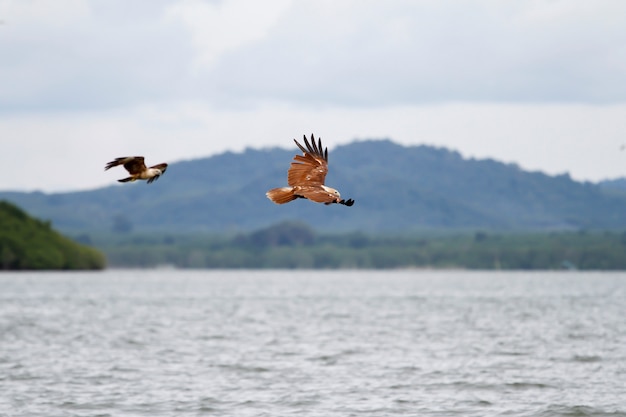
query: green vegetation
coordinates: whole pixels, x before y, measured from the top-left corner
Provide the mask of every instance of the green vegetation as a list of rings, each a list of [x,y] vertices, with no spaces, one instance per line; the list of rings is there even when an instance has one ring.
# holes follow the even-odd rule
[[[50,222],[37,220],[33,218],[16,206],[4,201],[0,201],[0,269],[7,270],[44,270],[61,269],[65,270],[82,269],[101,269],[105,267],[105,257],[95,249],[78,244],[54,231],[51,226]]]
[[[427,234],[404,236],[376,236],[359,233],[317,235],[310,227],[302,223],[284,222],[255,232],[230,236],[206,235],[123,235],[113,234],[98,237],[96,243],[107,255],[112,267],[154,267],[167,265],[183,268],[422,268],[512,269],[582,269],[613,270],[626,269],[626,233],[608,232],[569,232],[510,234],[476,233]]]

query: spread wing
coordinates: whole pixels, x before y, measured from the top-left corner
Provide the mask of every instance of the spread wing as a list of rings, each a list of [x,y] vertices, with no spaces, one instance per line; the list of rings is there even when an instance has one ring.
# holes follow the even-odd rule
[[[138,174],[146,170],[146,166],[144,162],[144,157],[129,157],[123,164],[124,168],[132,175]]]
[[[311,137],[311,145],[304,135],[305,148],[294,139],[295,144],[302,150],[303,155],[296,155],[292,163],[288,172],[288,184],[291,186],[319,186],[324,184],[325,178],[328,171],[328,155],[327,148],[322,151],[321,139],[318,138],[318,143],[316,144],[313,134]]]
[[[109,169],[116,166],[123,165],[126,170],[132,175],[138,174],[146,170],[146,167],[144,161],[144,157],[140,156],[136,156],[132,157],[120,157],[110,162],[105,166],[105,170]]]

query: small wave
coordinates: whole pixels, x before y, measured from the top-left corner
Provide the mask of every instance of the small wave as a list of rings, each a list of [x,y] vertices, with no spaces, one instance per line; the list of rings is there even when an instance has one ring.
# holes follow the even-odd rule
[[[140,370],[139,369],[115,365],[109,368],[109,372],[120,373],[136,373]]]
[[[626,412],[617,410],[613,411],[608,411],[589,406],[579,405],[572,406],[566,405],[550,405],[547,409],[537,414],[533,415],[533,417],[626,417]]]
[[[598,362],[602,361],[602,357],[597,355],[574,355],[572,359],[573,362],[578,362],[589,363]]]
[[[321,355],[313,357],[309,360],[316,361],[318,361],[323,363],[326,365],[333,365],[337,363],[341,354],[337,354],[331,355],[333,354],[330,354],[326,355]]]
[[[60,407],[64,409],[75,410],[96,410],[109,409],[114,408],[116,404],[112,402],[100,403],[82,402],[72,401],[67,401],[61,402]],[[96,416],[103,417],[107,416],[107,417],[112,415],[104,412],[103,414],[96,414]]]
[[[326,354],[314,356],[308,360],[322,362],[327,365],[332,365],[337,363],[341,359],[345,357],[359,354],[361,350],[355,349],[345,349],[343,351],[331,354]]]
[[[522,356],[527,356],[528,354],[527,352],[515,351],[494,351],[493,353],[494,355],[503,356],[515,356],[513,357]]]
[[[215,366],[219,367],[218,368],[231,370],[238,371],[254,373],[263,373],[272,371],[268,368],[259,366],[250,366],[238,364],[220,364]]]
[[[206,341],[213,340],[225,340],[228,338],[224,335],[220,334],[206,334],[208,335],[203,335],[198,338],[200,340]]]
[[[505,384],[505,386],[511,388],[519,390],[532,389],[543,389],[554,388],[550,385],[542,383],[524,382],[515,382],[513,383],[509,383]]]
[[[493,391],[500,392],[503,390],[517,390],[551,389],[555,387],[547,384],[535,382],[517,382],[503,383],[471,382],[463,380],[461,381],[455,381],[451,382],[430,384],[429,387],[454,387],[458,389],[482,391]]]
[[[146,343],[133,337],[129,336],[122,336],[112,341],[112,345],[117,348],[130,349],[140,349],[145,347]]]

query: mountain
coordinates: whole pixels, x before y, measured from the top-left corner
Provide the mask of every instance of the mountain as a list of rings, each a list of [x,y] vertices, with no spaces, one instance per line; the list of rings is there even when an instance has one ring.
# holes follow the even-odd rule
[[[0,192],[0,198],[10,200],[37,216],[49,219],[61,230],[74,233],[103,231],[228,232],[250,231],[288,220],[304,221],[322,231],[406,232],[432,229],[551,230],[603,229],[626,228],[626,196],[591,183],[574,181],[567,175],[551,176],[538,172],[523,171],[518,166],[489,159],[467,159],[451,150],[429,146],[401,146],[389,140],[369,140],[355,142],[330,150],[327,185],[339,189],[343,198],[353,198],[356,202],[352,208],[339,205],[326,206],[299,199],[282,207],[271,203],[265,196],[266,189],[286,185],[286,173],[296,149],[248,149],[240,153],[229,152],[206,158],[172,163],[163,177],[151,185],[141,182],[115,185],[90,191],[46,194],[40,193]]]
[[[81,269],[103,269],[105,265],[105,257],[95,249],[81,245],[61,235],[52,229],[50,223],[41,221],[33,218],[16,206],[5,201],[0,201],[0,270],[39,270],[62,269],[66,270]]]
[[[619,178],[617,179],[607,180],[599,182],[598,184],[600,188],[609,193],[616,194],[626,195],[626,178]]]

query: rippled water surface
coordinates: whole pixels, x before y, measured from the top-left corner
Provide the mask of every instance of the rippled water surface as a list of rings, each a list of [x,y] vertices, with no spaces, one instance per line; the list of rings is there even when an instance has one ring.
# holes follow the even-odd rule
[[[185,271],[109,271],[100,273],[0,273],[0,415],[5,416],[362,416],[626,416],[626,273],[525,273],[405,271],[397,272]]]

